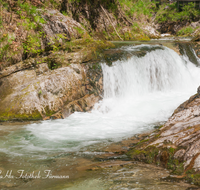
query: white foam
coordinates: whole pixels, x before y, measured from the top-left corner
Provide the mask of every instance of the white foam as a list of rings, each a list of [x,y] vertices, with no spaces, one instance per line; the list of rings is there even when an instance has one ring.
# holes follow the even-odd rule
[[[28,125],[26,129],[37,138],[37,142],[41,140],[44,144],[38,142],[37,146],[43,146],[56,149],[68,148],[67,150],[77,147],[79,148],[91,144],[107,139],[118,140],[149,129],[157,122],[166,121],[176,107],[196,92],[197,87],[200,83],[200,69],[187,60],[181,57],[172,50],[163,46],[164,50],[160,49],[155,50],[148,53],[143,57],[139,58],[135,56],[125,61],[117,61],[110,67],[102,63],[104,82],[104,99],[96,105],[91,113],[75,113],[63,120],[45,121],[35,124]],[[142,45],[126,48],[127,51],[136,49]]]

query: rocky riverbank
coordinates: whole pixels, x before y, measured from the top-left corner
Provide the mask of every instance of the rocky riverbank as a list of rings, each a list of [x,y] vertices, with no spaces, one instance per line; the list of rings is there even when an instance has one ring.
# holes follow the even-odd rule
[[[0,121],[15,120],[32,120],[64,118],[76,111],[89,111],[93,106],[97,102],[101,99],[103,91],[103,82],[101,68],[97,63],[93,63],[96,51],[95,53],[91,50],[81,50],[77,52],[68,53],[63,51],[50,54],[51,55],[41,58],[31,58],[4,69],[0,73],[0,101],[1,105],[0,110]],[[104,46],[112,47],[111,43],[105,43]],[[95,47],[94,41],[92,47]]]
[[[162,166],[171,170],[170,178],[183,179],[187,179],[188,181],[198,185],[200,185],[200,127],[199,129],[200,113],[199,108],[200,100],[199,87],[198,92],[185,102],[178,107],[174,112],[167,122],[163,125],[158,127],[159,129],[145,138],[130,149],[127,154],[130,158],[136,161],[140,161],[148,163],[153,163]]]
[[[192,33],[197,36],[194,40],[199,40],[199,22],[183,22],[178,24],[177,22],[160,24],[144,15],[140,18],[134,15],[128,17],[127,13],[131,12],[130,8],[115,1],[108,2],[102,1],[95,1],[93,5],[85,1],[49,1],[36,0],[20,2],[9,0],[1,4],[0,29],[0,121],[13,121],[60,119],[65,118],[74,112],[86,112],[91,110],[96,102],[102,99],[103,89],[103,80],[102,71],[99,62],[103,60],[110,64],[114,61],[124,57],[129,58],[134,55],[141,57],[147,54],[144,50],[129,52],[125,55],[121,50],[113,50],[114,45],[106,40],[148,40],[159,37],[160,33],[167,32],[177,34],[186,25],[193,28]],[[91,163],[82,170],[97,170],[104,167],[103,161],[121,159],[117,164],[117,171],[126,162],[138,161],[158,165],[167,168],[172,172],[170,178],[177,179],[185,179],[189,182],[200,185],[200,109],[200,95],[199,91],[177,108],[167,122],[162,126],[157,126],[157,131],[147,134],[143,134],[104,148],[105,153],[94,157],[94,161],[99,160],[98,164]],[[190,46],[182,44],[175,45],[172,48],[183,54],[192,53],[194,48],[196,55],[187,55],[193,63],[198,64],[199,50],[199,43],[195,43]],[[162,44],[156,48],[162,50]],[[113,163],[108,163],[108,167],[112,167]],[[103,53],[104,49],[110,49]],[[137,24],[142,22],[141,26]]]

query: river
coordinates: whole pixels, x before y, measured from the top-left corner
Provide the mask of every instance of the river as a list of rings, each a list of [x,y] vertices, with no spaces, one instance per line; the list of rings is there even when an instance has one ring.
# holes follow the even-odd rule
[[[0,126],[1,133],[0,146],[0,172],[0,189],[92,189],[185,189],[189,186],[184,183],[170,182],[159,180],[168,176],[168,171],[157,167],[135,163],[127,159],[125,155],[118,158],[114,156],[106,160],[107,166],[103,166],[99,158],[107,153],[111,155],[115,153],[106,150],[112,143],[116,144],[135,135],[152,130],[156,126],[163,124],[170,116],[176,107],[193,95],[200,83],[200,68],[189,60],[186,54],[181,56],[171,49],[165,46],[165,42],[157,42],[143,44],[129,43],[125,45],[120,45],[119,49],[130,54],[129,58],[126,58],[113,62],[111,66],[101,61],[103,73],[104,96],[102,101],[96,104],[93,110],[88,113],[75,113],[63,120],[54,120],[24,123],[2,123]],[[135,52],[142,52],[141,56],[136,56]]]

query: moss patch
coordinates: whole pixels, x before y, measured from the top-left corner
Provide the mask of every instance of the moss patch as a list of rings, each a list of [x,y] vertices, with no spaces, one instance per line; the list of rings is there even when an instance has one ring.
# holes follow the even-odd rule
[[[6,111],[8,112],[0,113],[0,121],[24,121],[37,120],[41,120],[42,118],[41,114],[37,111],[35,111],[31,114],[27,114],[23,113],[23,114],[16,113],[13,111]]]
[[[193,184],[198,185],[200,186],[200,171],[196,172],[192,169],[190,171],[189,169],[186,173],[187,177],[186,175],[186,179],[191,183],[195,183]]]
[[[55,111],[49,109],[49,107],[46,107],[45,110],[46,113],[45,114],[46,116],[50,116],[56,113]]]

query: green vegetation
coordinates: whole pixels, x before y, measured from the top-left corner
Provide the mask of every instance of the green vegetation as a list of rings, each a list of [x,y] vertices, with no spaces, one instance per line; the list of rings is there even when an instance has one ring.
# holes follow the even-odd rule
[[[28,33],[25,40],[22,43],[23,48],[24,50],[24,54],[25,54],[27,58],[31,56],[40,54],[42,52],[41,45],[41,39],[44,35],[41,29],[41,25],[39,24],[44,24],[46,23],[44,19],[41,16],[42,12],[37,9],[37,7],[25,2],[18,1],[18,4],[19,8],[16,13],[18,14],[23,21],[22,23],[18,23],[18,25],[22,25],[25,30],[29,32]]]
[[[184,172],[184,163],[180,163],[178,160],[174,159],[173,162],[175,164],[172,164],[176,166],[172,173],[172,174],[177,175],[182,175]]]
[[[150,139],[146,139],[142,140],[136,144],[138,145],[142,143],[150,141],[148,140]]]
[[[66,16],[68,16],[68,13],[66,11],[62,11],[61,13]]]
[[[80,35],[81,35],[82,37],[85,32],[84,30],[78,27],[74,27],[75,31],[76,29]]]
[[[26,58],[40,54],[42,50],[41,49],[41,39],[44,35],[42,31],[41,30],[41,24],[45,23],[44,19],[41,16],[42,12],[41,10],[39,11],[37,7],[25,1],[21,1],[19,0],[16,2],[8,1],[4,1],[0,0],[0,5],[1,3],[0,10],[0,26],[3,26],[3,16],[2,18],[3,13],[7,10],[11,13],[10,18],[6,18],[4,16],[4,22],[8,20],[12,22],[13,13],[14,14],[19,16],[17,26],[24,29],[26,36],[22,41],[17,43],[17,39],[8,34],[8,31],[4,30],[4,27],[2,27],[2,34],[0,34],[0,61],[9,62],[14,62],[16,61],[11,59],[14,57],[17,59],[17,54],[24,54]]]
[[[191,183],[198,185],[200,185],[200,172],[197,172],[192,169],[191,169],[186,172],[187,176],[187,180]]]
[[[42,93],[41,89],[40,91],[39,89],[38,95],[40,96]]]
[[[78,3],[82,1],[80,0],[69,0],[69,3],[72,3],[77,2]]]
[[[119,0],[120,4],[124,9],[126,14],[130,17],[137,16],[137,18],[138,18],[143,16],[152,17],[152,13],[156,10],[156,4],[153,0],[152,2],[146,0],[142,1],[138,0],[134,1],[136,0]]]
[[[56,112],[52,110],[47,106],[45,109],[45,115],[48,116],[46,117],[51,116],[56,113]]]
[[[46,53],[54,53],[61,50],[71,52],[82,49],[83,47],[90,48],[95,51],[97,46],[102,48],[104,47],[105,41],[100,42],[99,40],[92,40],[92,38],[108,40],[119,40],[120,38],[124,40],[150,40],[150,37],[156,37],[144,31],[141,26],[141,23],[149,22],[154,15],[156,22],[160,23],[189,21],[189,22],[199,18],[200,14],[199,10],[195,8],[195,4],[190,3],[181,8],[181,12],[178,11],[176,3],[170,4],[164,4],[159,7],[156,6],[156,2],[147,0],[139,1],[141,0],[122,0],[114,1],[116,0],[108,1],[102,0],[100,3],[107,13],[112,14],[110,18],[113,22],[113,17],[120,22],[114,28],[110,22],[110,26],[105,26],[106,30],[95,30],[92,26],[97,24],[91,22],[91,20],[85,18],[81,11],[77,10],[77,14],[70,10],[65,9],[61,6],[66,6],[58,0],[49,0],[42,3],[41,1],[28,1],[20,0],[16,1],[12,0],[0,0],[0,31],[1,29],[0,38],[0,62],[9,62],[6,66],[13,64],[30,57],[38,57]],[[85,30],[78,27],[74,27],[78,34],[77,34],[76,38],[82,38],[82,40],[75,40],[72,36],[70,37],[64,34],[58,34],[53,37],[53,39],[49,39],[42,30],[42,25],[46,23],[46,22],[42,16],[45,12],[45,8],[52,8],[57,9],[65,15],[70,15],[79,18],[81,15],[83,22],[81,23]],[[184,27],[176,34],[181,36],[193,34],[194,29],[191,27]],[[65,2],[75,9],[80,5],[84,5],[85,1],[75,0]],[[19,32],[25,34],[20,36],[11,34],[17,28],[19,28]],[[12,29],[12,24],[15,20],[18,26]],[[6,31],[6,27],[10,22],[10,31]],[[89,5],[92,1],[87,1],[90,8],[94,5]],[[93,6],[99,6],[99,10],[101,7],[96,4]],[[125,25],[129,22],[129,26]],[[46,40],[49,44],[45,44]],[[106,13],[104,18],[107,18]],[[121,8],[118,7],[120,3]],[[94,20],[96,17],[94,14]],[[55,64],[53,67],[57,67]]]
[[[39,35],[40,34],[36,34],[34,35],[28,35],[26,39],[23,43],[24,53],[26,53],[26,56],[27,58],[31,56],[32,55],[36,54],[36,55],[40,53],[41,52],[43,51],[40,49],[41,45],[41,41]]]
[[[72,58],[70,59],[73,59],[73,52],[77,52],[78,51],[85,57],[84,61],[86,62],[89,60],[97,59],[101,54],[101,53],[103,50],[115,47],[113,43],[107,41],[99,40],[95,40],[87,34],[83,38],[74,40],[67,42],[66,42],[59,46],[55,46],[56,49],[51,51],[52,53],[52,57],[49,59],[47,59],[48,66],[51,70],[56,69],[60,67],[64,64],[66,66],[67,66],[71,63],[67,62],[66,64],[65,59],[65,54],[60,54],[60,51],[66,51],[70,53],[72,53],[71,56]],[[94,65],[95,67],[97,66],[95,65]]]
[[[178,31],[177,34],[179,36],[189,36],[196,30],[190,26],[187,27],[185,27]]]
[[[200,16],[200,12],[199,10],[195,8],[195,4],[194,3],[190,3],[182,7],[182,11],[179,11],[176,3],[172,3],[174,4],[164,4],[160,6],[157,12],[156,19],[156,20],[158,23],[169,22],[174,22],[181,21],[179,22],[186,21],[192,21],[199,18]]]
[[[21,16],[21,19],[23,19],[27,17],[29,18],[27,19],[29,19],[33,22],[35,22],[35,24],[45,23],[45,21],[41,16],[41,11],[39,11],[37,7],[25,2],[21,3],[22,2],[18,1],[18,5],[20,9],[16,11],[18,12],[15,12]],[[25,15],[26,17],[24,17]],[[25,13],[27,14],[24,14]]]
[[[137,144],[135,148],[134,148],[126,154],[133,159],[136,160],[142,161],[148,163],[153,163],[159,165],[161,165],[171,170],[173,174],[179,175],[183,174],[184,170],[183,163],[179,163],[179,161],[178,160],[173,158],[174,152],[175,154],[175,149],[171,147],[169,148],[158,148],[155,146],[148,146],[145,148],[140,148],[144,146],[145,141],[142,140]]]
[[[12,44],[15,38],[10,36],[7,34],[1,34],[0,37],[0,60],[5,61],[10,61],[8,60],[12,59],[12,54],[13,56],[12,52],[10,52]]]
[[[3,9],[9,10],[9,3],[8,2],[4,0],[0,0],[0,5],[1,19],[2,22],[2,13]]]
[[[0,113],[0,121],[9,121],[13,120],[14,121],[23,121],[21,120],[25,121],[32,120],[30,121],[37,120],[41,120],[42,118],[41,114],[36,110],[30,114],[22,113],[24,114],[16,113],[14,112],[16,111],[10,110],[8,108],[8,111],[3,113]]]

